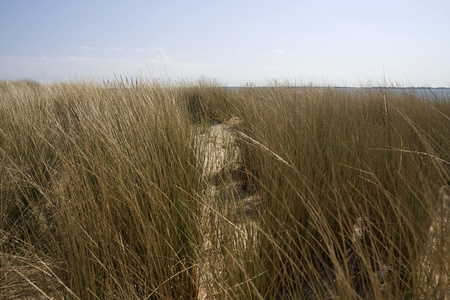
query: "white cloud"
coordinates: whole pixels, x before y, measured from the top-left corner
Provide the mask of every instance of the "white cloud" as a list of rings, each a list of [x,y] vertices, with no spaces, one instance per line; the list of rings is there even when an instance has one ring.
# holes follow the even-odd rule
[[[175,63],[174,59],[165,52],[164,48],[160,47],[154,47],[150,48],[136,48],[136,52],[148,54],[152,56],[152,58],[149,58],[148,61],[150,63]]]
[[[273,52],[279,54],[284,54],[285,53],[284,50],[276,49],[271,52]]]
[[[77,47],[82,50],[93,51],[123,51],[127,50],[125,48],[116,46],[108,48],[100,48],[92,46],[86,45],[81,46]]]
[[[98,50],[98,48],[96,47],[84,45],[85,46],[83,46],[78,47],[83,50]]]
[[[89,57],[75,56],[69,56],[65,58],[58,58],[55,60],[64,61],[79,61],[77,62],[84,61],[90,61],[94,59]],[[47,58],[48,60],[48,57],[44,57]],[[51,59],[54,60],[56,59]]]
[[[162,56],[168,56],[166,52],[163,47],[151,47],[147,48],[143,47],[139,47],[134,49],[127,49],[123,47],[115,46],[107,48],[100,48],[92,46],[85,45],[77,47],[82,50],[93,51],[97,51],[105,53],[118,52],[138,53],[149,54],[153,56],[159,55]]]
[[[119,51],[119,52],[127,50],[125,48],[119,47],[113,47],[109,50],[115,51]]]
[[[165,54],[165,52],[164,48],[160,47],[153,47],[149,48],[137,48],[135,49],[138,53],[139,52],[150,54]]]

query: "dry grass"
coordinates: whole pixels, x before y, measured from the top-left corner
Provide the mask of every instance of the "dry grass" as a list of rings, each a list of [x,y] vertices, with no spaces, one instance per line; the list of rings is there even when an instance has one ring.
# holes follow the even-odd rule
[[[247,137],[242,140],[241,149],[245,154],[246,169],[252,177],[250,184],[261,199],[261,238],[260,269],[253,271],[254,265],[249,266],[256,275],[267,269],[269,275],[259,283],[258,289],[265,299],[283,295],[289,298],[306,297],[329,298],[418,298],[422,290],[418,287],[422,252],[426,246],[427,233],[433,218],[435,200],[440,187],[449,183],[449,103],[444,101],[425,101],[412,94],[385,94],[380,90],[354,94],[327,89],[312,88],[299,90],[279,87],[262,90],[249,89],[238,93],[240,107],[236,110],[244,121],[240,131]]]
[[[0,294],[3,298],[136,299],[271,299],[396,299],[449,298],[450,258],[448,250],[448,193],[450,156],[450,107],[448,99],[423,99],[412,93],[387,93],[382,90],[367,90],[354,93],[313,87],[298,89],[277,86],[263,89],[251,88],[227,91],[209,82],[171,84],[126,80],[101,86],[90,84],[58,84],[41,86],[32,82],[0,83]]]
[[[47,281],[64,283],[63,293],[83,299],[94,298],[194,298],[197,292],[196,263],[195,255],[199,244],[197,195],[201,192],[198,162],[193,144],[193,137],[187,113],[183,105],[177,105],[179,89],[142,84],[131,88],[112,86],[101,88],[90,85],[54,85],[42,87],[38,90],[14,89],[1,94],[2,136],[1,146],[2,164],[1,172],[2,180],[2,266],[11,265],[4,270],[5,276],[18,271],[18,265],[10,263],[11,257],[34,257],[36,261],[50,262],[58,268],[54,275],[33,276],[34,272],[23,272],[24,283],[32,282],[43,291]],[[9,281],[5,281],[5,293],[11,289]]]

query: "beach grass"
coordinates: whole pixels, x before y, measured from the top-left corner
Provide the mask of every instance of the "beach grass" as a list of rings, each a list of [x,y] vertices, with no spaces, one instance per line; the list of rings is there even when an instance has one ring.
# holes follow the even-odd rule
[[[350,298],[367,297],[379,299],[390,298],[418,298],[422,252],[427,244],[428,230],[433,218],[435,200],[440,187],[449,183],[449,107],[447,102],[427,102],[413,94],[385,94],[383,90],[374,90],[361,93],[337,92],[331,88],[319,89],[314,88],[296,89],[274,87],[263,91],[241,91],[238,112],[243,121],[241,129],[241,148],[245,155],[245,168],[251,176],[251,185],[260,197],[261,269],[254,273],[268,271],[267,278],[260,283],[264,298],[273,298],[281,292],[293,298],[306,287],[315,298]]]
[[[225,89],[215,82],[178,83],[124,79],[116,82],[39,84],[28,81],[0,82],[0,296],[6,299],[23,297],[69,299],[399,299],[447,298],[450,292],[450,229],[448,222],[448,189],[450,177],[450,103],[447,99],[382,89],[341,90],[308,86],[298,88],[274,84],[265,88]],[[223,165],[212,173],[206,169],[205,158],[223,154]],[[209,138],[210,147],[198,141],[212,129],[221,130],[228,136]]]

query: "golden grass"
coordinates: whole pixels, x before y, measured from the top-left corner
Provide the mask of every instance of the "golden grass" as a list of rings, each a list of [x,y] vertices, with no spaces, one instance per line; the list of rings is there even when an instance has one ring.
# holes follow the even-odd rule
[[[450,105],[447,99],[424,99],[413,93],[396,93],[369,89],[355,93],[312,87],[297,89],[280,86],[226,90],[207,82],[175,84],[127,80],[100,86],[89,83],[40,85],[30,82],[4,82],[0,84],[0,296],[7,298],[21,297],[87,299],[194,299],[199,298],[222,299],[297,299],[415,299],[448,297],[450,282],[450,258],[446,244],[449,238],[445,201],[439,198],[442,210],[436,204],[440,188],[449,184],[450,142]]]

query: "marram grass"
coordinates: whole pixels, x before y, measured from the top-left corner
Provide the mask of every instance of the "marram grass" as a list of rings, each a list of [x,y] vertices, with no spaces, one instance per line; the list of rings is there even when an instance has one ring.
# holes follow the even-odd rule
[[[448,99],[425,99],[413,93],[398,93],[372,89],[352,92],[310,87],[298,89],[281,86],[227,90],[214,83],[205,82],[180,84],[126,80],[101,86],[89,83],[40,85],[32,82],[0,82],[0,295],[4,298],[137,299],[447,299],[450,294],[449,216],[450,106]],[[223,160],[213,175],[206,172],[204,160],[216,156]]]

